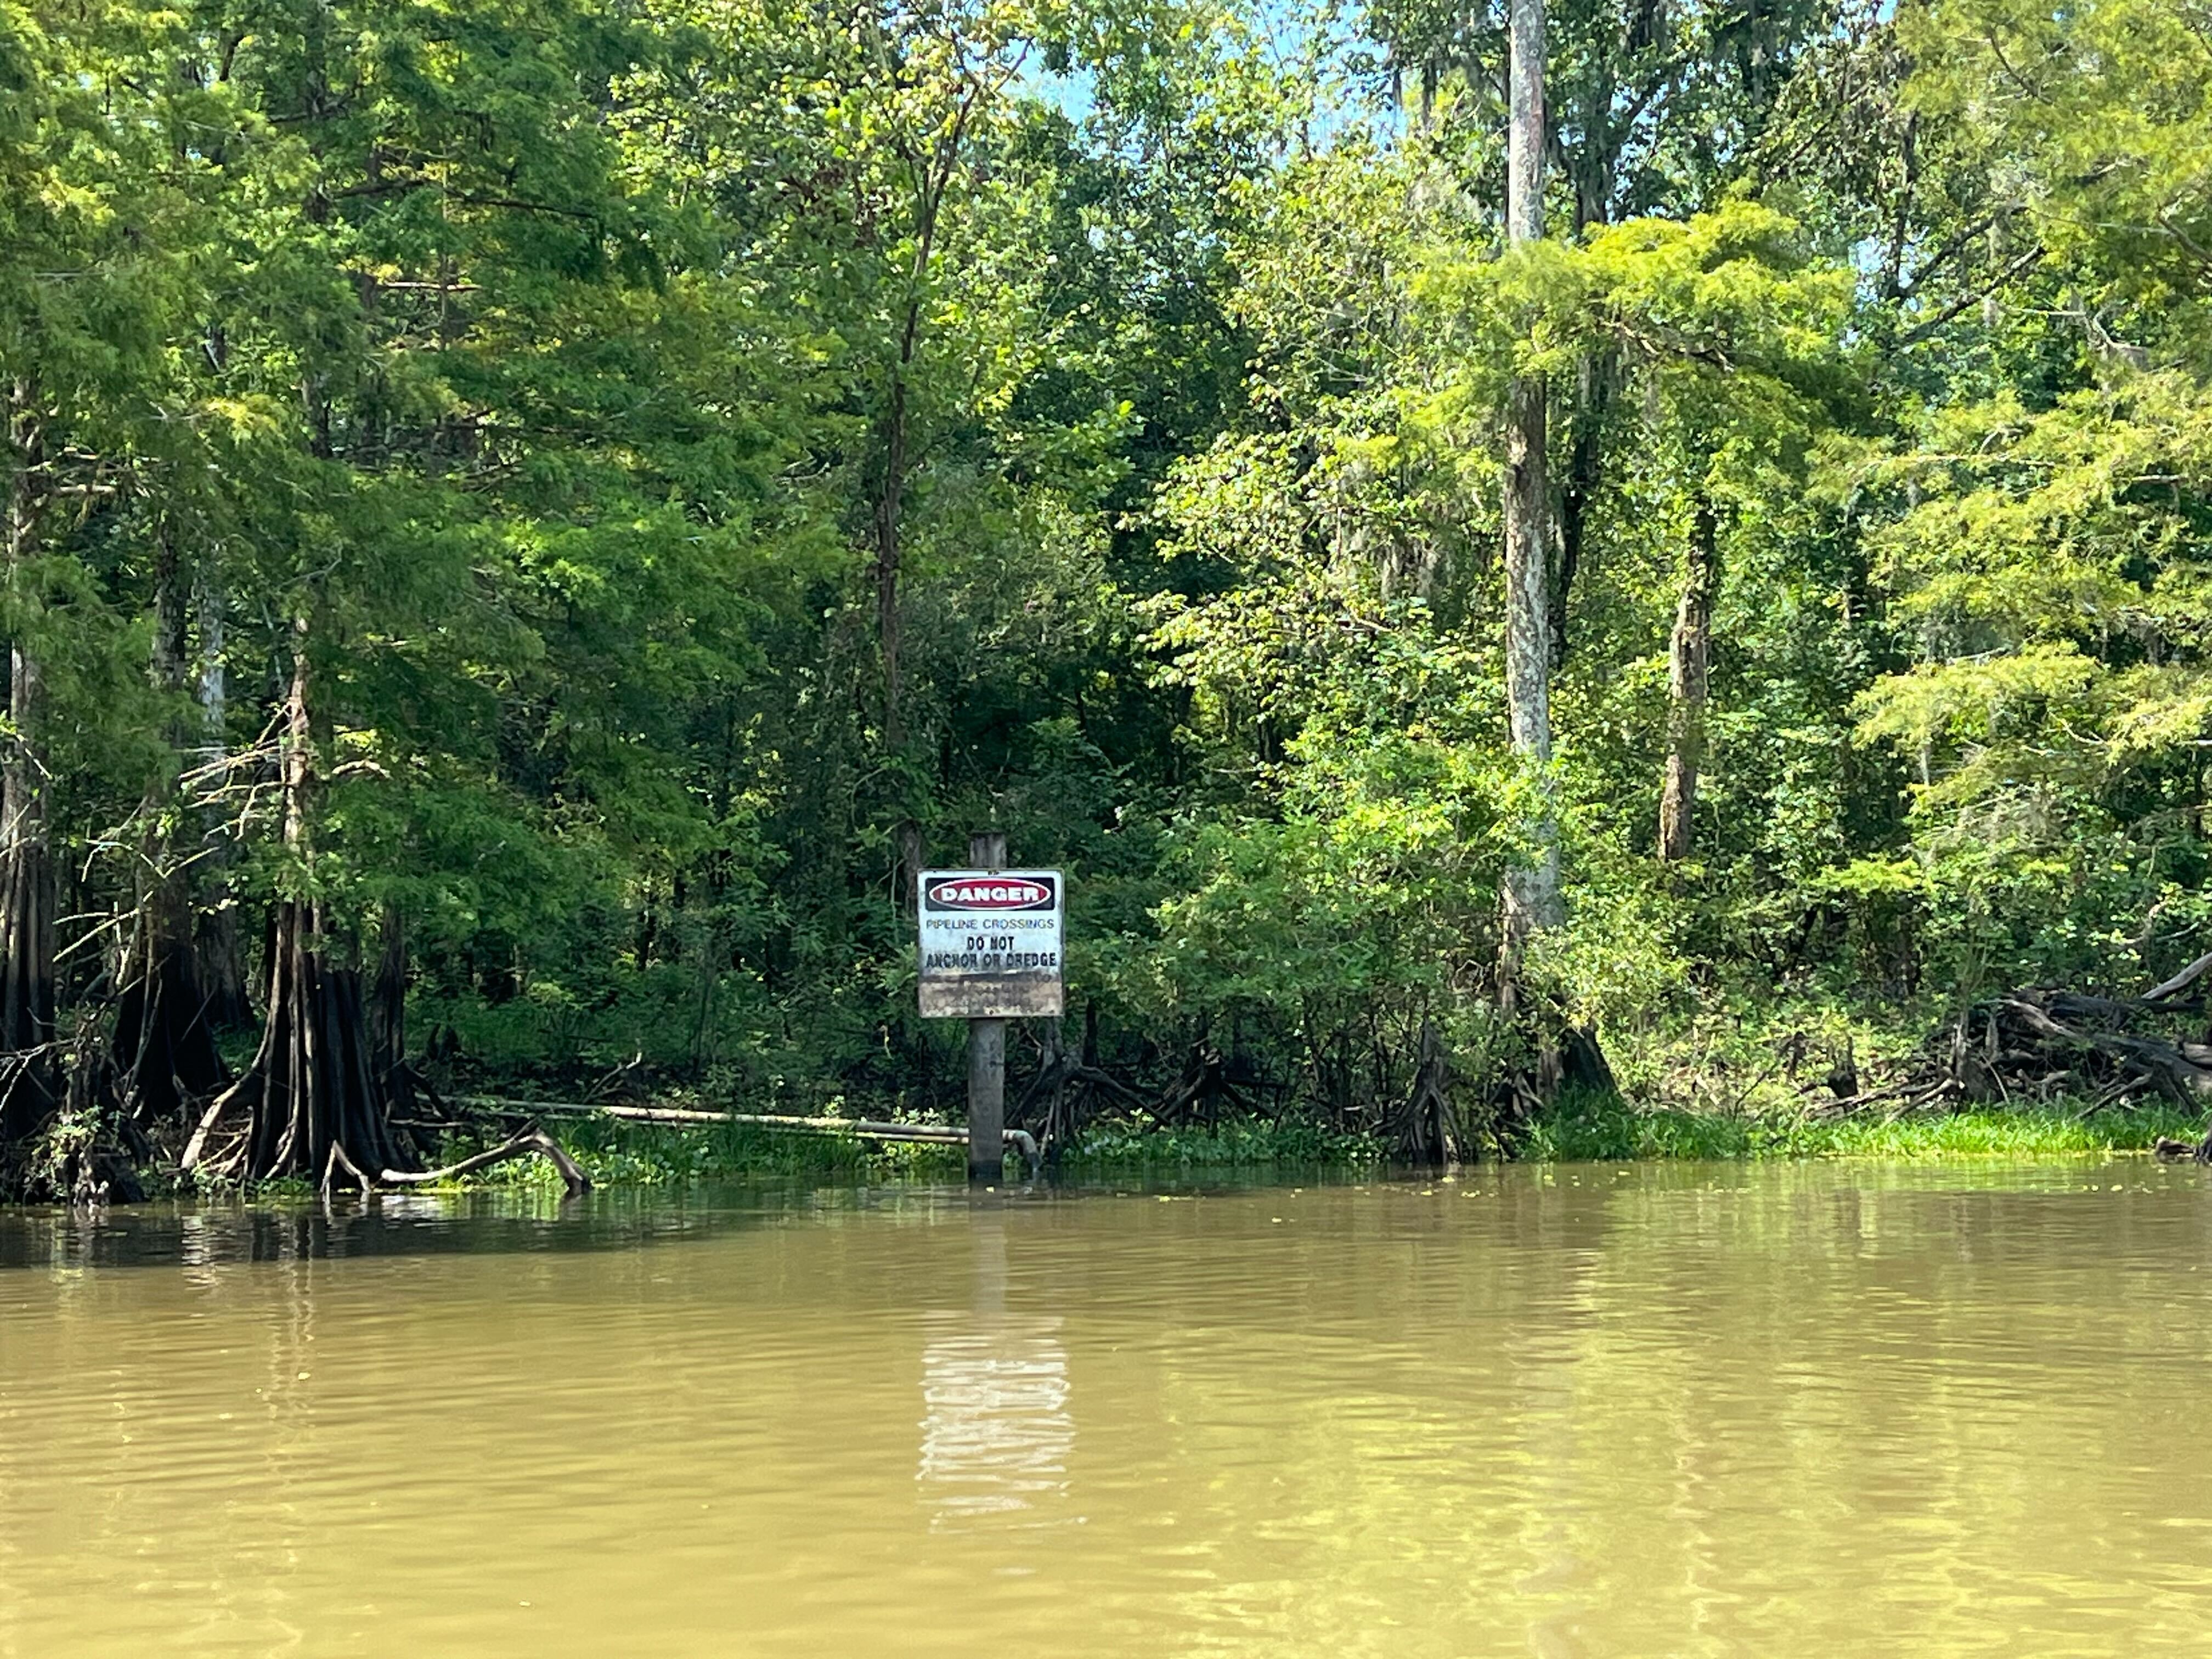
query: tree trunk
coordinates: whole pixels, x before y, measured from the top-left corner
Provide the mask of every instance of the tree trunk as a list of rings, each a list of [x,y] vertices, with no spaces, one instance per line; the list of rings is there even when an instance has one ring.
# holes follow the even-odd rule
[[[199,876],[194,885],[202,900],[194,911],[194,942],[197,969],[210,1024],[218,1031],[241,1029],[252,1020],[237,910],[229,884],[231,843],[220,804],[210,803],[203,813]],[[227,604],[222,588],[203,569],[194,586],[199,636],[199,655],[195,686],[201,729],[200,745],[194,757],[211,791],[228,754],[227,678],[224,657]]]
[[[403,917],[396,903],[386,902],[380,917],[379,964],[370,998],[369,1029],[374,1071],[383,1085],[388,1113],[401,1115],[410,1113],[415,1103],[415,1076],[407,1060],[405,1010],[410,963]]]
[[[1660,812],[1657,850],[1662,861],[1676,863],[1691,856],[1697,793],[1705,746],[1711,619],[1718,580],[1717,527],[1711,496],[1701,493],[1696,503],[1679,610],[1670,643],[1670,690],[1665,776]]]
[[[904,747],[900,653],[902,642],[899,586],[902,510],[908,463],[908,441],[905,378],[919,326],[919,306],[911,307],[891,389],[884,434],[884,478],[876,508],[876,553],[875,578],[878,631],[883,678],[883,738],[885,751],[895,757]],[[908,811],[894,828],[890,879],[892,906],[902,912],[908,906],[921,866],[914,854],[921,841],[920,826]]]
[[[890,392],[883,433],[884,477],[874,514],[875,562],[873,570],[878,642],[883,678],[883,732],[885,749],[895,753],[903,744],[901,689],[899,593],[902,518],[907,466],[906,370],[918,321],[918,306],[909,319]]]
[[[1512,985],[1522,949],[1531,935],[1559,926],[1563,920],[1556,808],[1548,773],[1552,752],[1549,686],[1552,651],[1549,479],[1547,461],[1547,390],[1540,376],[1516,379],[1510,392],[1504,485],[1507,702],[1512,747],[1538,779],[1538,805],[1528,829],[1535,855],[1507,872],[1504,910],[1504,983]],[[1508,222],[1509,238],[1516,245],[1540,239],[1543,234],[1545,15],[1543,0],[1512,0]]]
[[[1565,662],[1568,647],[1568,602],[1582,562],[1589,514],[1601,482],[1603,428],[1613,393],[1613,362],[1609,354],[1586,353],[1578,359],[1571,446],[1565,483],[1561,492],[1558,574],[1551,595],[1552,665],[1555,672]]]
[[[173,732],[175,763],[144,803],[148,822],[138,898],[140,916],[123,969],[113,1048],[126,1115],[143,1122],[177,1119],[219,1092],[230,1080],[209,1024],[206,998],[201,993],[192,935],[192,878],[189,862],[179,859],[176,823],[193,752],[187,732]],[[165,529],[157,543],[154,588],[155,634],[149,672],[159,691],[180,701],[185,690],[185,596],[173,538]]]
[[[56,885],[49,840],[46,775],[41,750],[43,687],[40,663],[20,638],[9,649],[9,706],[13,731],[0,759],[0,1157],[41,1127],[61,1101],[62,1073],[56,1049],[54,937]],[[24,567],[32,556],[40,503],[33,470],[40,459],[40,430],[29,384],[20,378],[11,386],[8,421],[9,489],[5,531],[5,580],[22,611]]]
[[[267,1015],[261,1045],[248,1072],[208,1110],[179,1163],[187,1172],[203,1167],[253,1180],[295,1176],[323,1180],[335,1166],[378,1171],[416,1167],[391,1126],[388,1094],[370,1042],[358,971],[330,960],[325,916],[319,902],[290,897],[276,906],[269,945]],[[285,844],[298,867],[312,864],[310,801],[315,786],[306,626],[295,623],[292,681],[286,702],[283,769]],[[228,1117],[241,1110],[246,1120],[230,1147],[210,1158],[208,1144]]]

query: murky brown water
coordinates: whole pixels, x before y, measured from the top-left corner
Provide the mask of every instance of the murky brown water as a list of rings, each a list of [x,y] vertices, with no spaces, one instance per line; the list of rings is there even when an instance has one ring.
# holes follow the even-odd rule
[[[1182,1196],[902,1192],[597,1200],[579,1212],[520,1215],[422,1200],[374,1216],[118,1215],[94,1231],[48,1214],[0,1216],[0,1654],[40,1659],[140,1655],[1183,1656],[2203,1654],[2212,1642],[2212,1177],[2136,1164],[2018,1170],[1821,1167],[1506,1170],[1443,1182]]]

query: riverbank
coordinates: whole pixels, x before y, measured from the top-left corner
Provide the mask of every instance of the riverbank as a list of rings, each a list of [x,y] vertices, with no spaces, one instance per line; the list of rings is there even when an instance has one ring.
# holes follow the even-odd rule
[[[2160,1137],[2195,1140],[2204,1133],[2204,1117],[2164,1103],[2094,1107],[2089,1102],[2062,1101],[2045,1105],[1891,1114],[1872,1109],[1845,1116],[1703,1113],[1676,1109],[1640,1109],[1617,1100],[1566,1103],[1532,1126],[1518,1157],[1534,1161],[1744,1160],[1865,1158],[1927,1162],[1974,1158],[2072,1158],[2148,1152]]]
[[[1640,1109],[1623,1101],[1583,1100],[1565,1103],[1528,1127],[1515,1153],[1518,1162],[1880,1158],[1911,1162],[2081,1158],[2148,1152],[2160,1136],[2193,1140],[2203,1133],[2203,1119],[2166,1104],[2088,1108],[2084,1103],[1887,1115],[1874,1110],[1841,1118]],[[599,1186],[663,1186],[710,1180],[770,1178],[851,1181],[958,1179],[963,1161],[958,1146],[874,1141],[830,1133],[785,1133],[741,1125],[691,1127],[576,1118],[557,1125],[560,1139]],[[1357,1171],[1389,1164],[1389,1144],[1375,1137],[1331,1133],[1311,1126],[1247,1121],[1205,1128],[1143,1131],[1120,1126],[1103,1127],[1061,1155],[1059,1171],[1079,1178],[1163,1171],[1299,1170]],[[534,1161],[496,1167],[477,1179],[481,1185],[558,1184],[551,1169]],[[456,1142],[454,1156],[473,1146]]]

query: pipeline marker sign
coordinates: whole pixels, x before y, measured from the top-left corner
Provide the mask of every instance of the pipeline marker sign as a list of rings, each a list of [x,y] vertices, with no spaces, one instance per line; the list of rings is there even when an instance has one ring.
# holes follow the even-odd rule
[[[1058,1017],[1064,1012],[1063,947],[1064,882],[1058,871],[954,870],[922,872],[919,884],[920,953],[920,1012],[926,1018]]]

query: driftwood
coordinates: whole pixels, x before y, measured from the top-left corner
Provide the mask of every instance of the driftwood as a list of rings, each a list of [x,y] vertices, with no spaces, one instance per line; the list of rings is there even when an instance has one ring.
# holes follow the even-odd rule
[[[373,1178],[349,1156],[342,1142],[332,1141],[325,1158],[321,1183],[325,1198],[330,1194],[340,1169],[354,1179],[365,1199],[379,1187],[433,1184],[521,1158],[541,1155],[553,1164],[562,1178],[567,1195],[572,1197],[590,1192],[593,1183],[561,1146],[540,1130],[532,1129],[514,1135],[501,1146],[470,1156],[442,1168],[428,1170],[380,1170]]]
[[[361,1187],[361,1197],[368,1197],[380,1186],[429,1186],[523,1157],[541,1157],[557,1170],[570,1198],[591,1190],[591,1180],[560,1143],[539,1128],[528,1128],[483,1152],[475,1152],[439,1170],[379,1170],[373,1177],[347,1154],[345,1141],[331,1141],[330,1153],[323,1161],[323,1197],[330,1197],[330,1188],[343,1170]]]
[[[546,1158],[561,1175],[568,1197],[591,1192],[593,1183],[562,1146],[542,1131],[533,1129],[514,1135],[501,1146],[471,1155],[453,1164],[432,1170],[380,1170],[373,1177],[348,1152],[342,1140],[331,1142],[321,1174],[321,1190],[327,1200],[341,1170],[356,1182],[365,1199],[380,1187],[433,1184],[521,1158],[538,1155]]]
[[[541,1130],[532,1129],[518,1133],[499,1146],[479,1152],[439,1169],[423,1171],[381,1170],[377,1180],[385,1185],[418,1185],[439,1182],[508,1161],[535,1155],[544,1157],[556,1168],[569,1197],[592,1191],[591,1181],[561,1145]]]
[[[2212,1103],[2212,1048],[2155,1029],[2158,1007],[2147,999],[2127,1001],[2045,990],[2016,990],[1974,1006],[1951,1027],[1941,1076],[1969,1100],[1983,1103],[2048,1098],[2054,1093],[2117,1098],[2136,1092],[2154,1092],[2179,1105],[2201,1109]]]
[[[2212,984],[2212,954],[2208,954],[2138,997],[2100,995],[2055,988],[2020,988],[1978,1002],[1966,1010],[1924,1053],[1922,1063],[1906,1081],[1834,1103],[1841,1110],[1882,1097],[1932,1098],[1937,1091],[1975,1103],[1998,1103],[2069,1097],[2089,1099],[2083,1115],[2130,1096],[2154,1095],[2191,1110],[2212,1110],[2212,1043],[2203,1040],[2203,1000]],[[2212,1157],[2212,1140],[2203,1150],[2179,1142],[2187,1155]],[[2195,1030],[2182,1029],[2193,1016]]]

